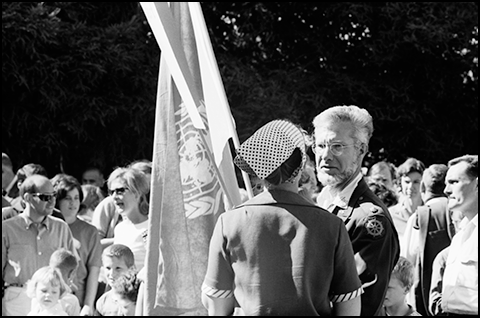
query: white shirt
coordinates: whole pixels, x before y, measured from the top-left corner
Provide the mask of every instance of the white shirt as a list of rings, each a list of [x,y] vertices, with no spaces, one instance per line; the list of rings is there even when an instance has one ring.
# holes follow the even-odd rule
[[[460,314],[478,315],[478,214],[453,237],[450,247],[443,278],[442,299],[442,308],[444,312]]]
[[[133,224],[128,218],[124,218],[122,222],[116,225],[114,231],[114,244],[121,244],[125,245],[131,249],[134,255],[135,259],[135,265],[138,272],[143,268],[145,262],[146,252],[146,243],[144,238],[147,232],[148,228],[148,219],[145,221],[137,224]]]
[[[68,316],[67,312],[64,310],[60,302],[59,302],[52,307],[47,309],[43,309],[39,306],[37,306],[29,312],[27,316]]]

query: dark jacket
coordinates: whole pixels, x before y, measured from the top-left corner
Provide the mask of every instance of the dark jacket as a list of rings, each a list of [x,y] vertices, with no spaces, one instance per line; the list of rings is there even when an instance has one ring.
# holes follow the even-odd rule
[[[449,200],[445,197],[436,197],[427,201],[426,204],[418,208],[416,212],[416,221],[413,229],[419,230],[419,251],[417,261],[417,266],[416,270],[420,278],[414,285],[416,309],[422,316],[431,315],[427,308],[429,308],[428,304],[431,282],[433,261],[438,253],[449,245],[454,234],[454,229],[447,206]]]
[[[392,271],[399,257],[400,251],[398,235],[387,207],[369,188],[366,182],[362,178],[355,189],[345,210],[339,210],[335,209],[333,213],[337,213],[338,216],[343,219],[348,231],[353,247],[354,253],[359,254],[366,264],[367,268],[360,276],[364,289],[364,294],[362,294],[362,305],[361,316],[383,315],[383,310],[382,306],[389,282]]]

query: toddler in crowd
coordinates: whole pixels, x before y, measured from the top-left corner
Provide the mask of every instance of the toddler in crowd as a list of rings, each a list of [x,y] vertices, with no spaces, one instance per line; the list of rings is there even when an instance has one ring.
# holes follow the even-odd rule
[[[111,287],[112,287],[121,276],[136,276],[135,258],[133,253],[130,248],[122,244],[114,244],[109,246],[103,251],[102,258],[103,265],[102,265],[107,281],[107,287],[109,290],[102,295],[96,302],[96,314],[99,314],[103,316],[113,316],[124,315],[124,310],[120,302],[118,302],[119,297],[118,296]],[[118,283],[118,290],[120,290],[123,283]]]
[[[56,268],[49,266],[44,266],[36,271],[27,284],[27,294],[32,300],[32,308],[28,315],[29,316],[68,316],[67,312],[63,308],[60,299],[68,292],[69,288],[65,282],[58,268]]]
[[[50,266],[59,269],[61,273],[64,280],[70,288],[70,291],[68,292],[59,300],[62,306],[69,316],[79,316],[81,309],[80,304],[78,299],[71,291],[75,287],[73,283],[75,273],[78,266],[78,261],[76,257],[72,252],[64,248],[62,248],[57,250],[51,255],[49,263]]]
[[[140,284],[140,281],[136,275],[133,273],[121,276],[113,282],[111,291],[113,300],[117,303],[118,309],[117,314],[123,316],[135,316],[136,303]]]
[[[385,308],[386,316],[422,316],[406,302],[406,298],[413,284],[414,275],[412,262],[401,256],[400,257],[392,272],[388,287],[383,304]]]

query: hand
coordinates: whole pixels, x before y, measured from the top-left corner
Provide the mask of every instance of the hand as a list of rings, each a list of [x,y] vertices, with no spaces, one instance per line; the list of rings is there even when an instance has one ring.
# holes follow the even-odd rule
[[[93,307],[88,305],[84,305],[80,313],[80,316],[94,316],[94,309]]]
[[[363,259],[358,252],[354,255],[357,271],[358,275],[360,275],[366,270],[367,266],[366,262]]]

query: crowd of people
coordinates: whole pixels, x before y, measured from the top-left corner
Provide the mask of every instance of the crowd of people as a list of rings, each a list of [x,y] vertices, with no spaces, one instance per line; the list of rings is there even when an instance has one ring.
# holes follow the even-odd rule
[[[478,315],[478,155],[465,155],[427,166],[418,158],[408,158],[397,167],[388,161],[379,161],[366,170],[362,165],[374,130],[372,117],[367,110],[354,106],[335,106],[322,111],[312,121],[314,131],[310,136],[300,127],[287,119],[275,119],[261,127],[236,149],[235,165],[250,176],[253,197],[245,197],[241,204],[221,214],[216,222],[210,242],[207,268],[201,289],[201,302],[209,315],[304,315],[393,316]],[[95,167],[86,168],[81,178],[66,174],[57,174],[50,179],[42,166],[32,162],[15,171],[8,155],[2,152],[2,316],[23,315],[87,315],[120,316],[142,314],[136,305],[144,279],[152,161],[139,160],[113,170],[106,180],[101,170]]]
[[[141,273],[146,253],[146,232],[148,220],[151,162],[147,160],[136,161],[125,167],[116,167],[106,182],[99,168],[87,168],[84,172],[81,181],[72,175],[60,173],[49,179],[46,170],[39,164],[27,164],[13,174],[13,165],[7,154],[2,153],[2,186],[3,190],[2,221],[2,316],[51,315],[133,315],[140,281],[136,274]]]

